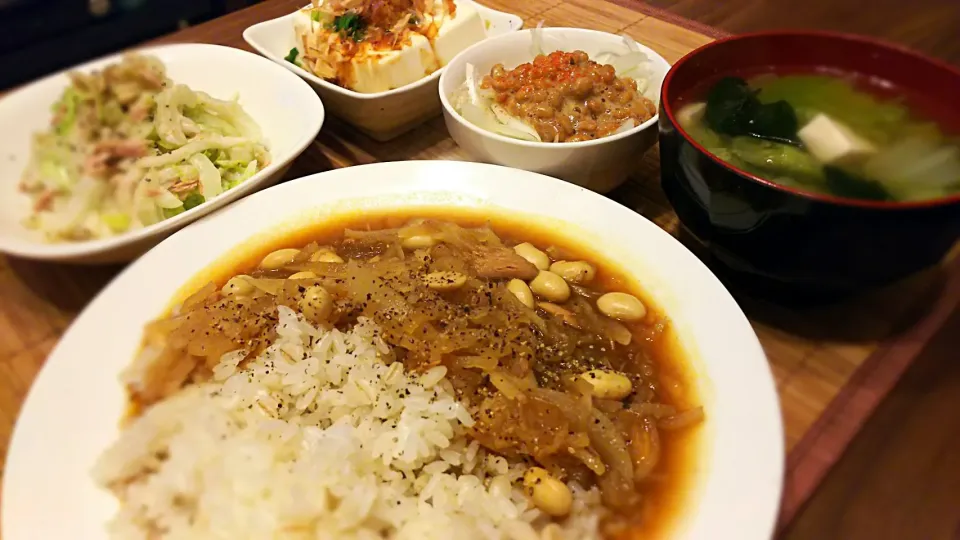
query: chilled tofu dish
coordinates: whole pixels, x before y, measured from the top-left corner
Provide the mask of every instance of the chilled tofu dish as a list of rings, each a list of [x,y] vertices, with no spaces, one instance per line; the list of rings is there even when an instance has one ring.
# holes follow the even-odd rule
[[[470,0],[315,0],[311,5],[300,10],[294,16],[295,45],[286,59],[315,75],[345,88],[362,93],[374,93],[392,90],[421,80],[443,67],[459,52],[486,37],[485,23]]]
[[[805,191],[861,200],[908,201],[935,199],[960,192],[960,137],[947,131],[910,105],[912,97],[853,74],[790,74],[762,73],[750,77],[730,76],[707,82],[693,95],[680,97],[685,104],[677,112],[677,122],[693,139],[716,157],[742,170],[781,185]]]

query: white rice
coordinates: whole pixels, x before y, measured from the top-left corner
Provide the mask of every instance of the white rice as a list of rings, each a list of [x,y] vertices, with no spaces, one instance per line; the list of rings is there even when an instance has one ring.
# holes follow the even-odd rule
[[[573,486],[575,503],[572,515],[556,526],[530,505],[519,487],[525,466],[488,453],[465,437],[465,427],[473,423],[469,413],[453,396],[442,366],[418,375],[405,372],[399,361],[386,366],[379,358],[390,351],[371,322],[363,321],[349,332],[317,330],[291,310],[280,307],[277,340],[256,359],[238,370],[243,350],[223,355],[211,382],[190,387],[152,407],[122,432],[120,438],[100,459],[93,474],[100,484],[113,488],[121,500],[120,511],[108,527],[113,538],[240,539],[244,538],[323,539],[341,538],[561,540],[598,537],[598,492]]]

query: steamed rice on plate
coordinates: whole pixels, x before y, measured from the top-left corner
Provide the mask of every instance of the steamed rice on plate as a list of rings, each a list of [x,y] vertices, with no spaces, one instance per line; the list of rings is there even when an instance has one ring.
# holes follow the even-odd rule
[[[348,217],[280,241],[261,256],[219,275],[167,315],[147,325],[142,350],[123,375],[133,410],[116,442],[102,455],[93,475],[117,496],[121,508],[108,528],[113,538],[471,538],[538,539],[620,538],[661,533],[670,525],[671,503],[687,484],[682,456],[705,416],[675,347],[671,323],[619,269],[531,225],[451,211],[403,216],[395,212]]]

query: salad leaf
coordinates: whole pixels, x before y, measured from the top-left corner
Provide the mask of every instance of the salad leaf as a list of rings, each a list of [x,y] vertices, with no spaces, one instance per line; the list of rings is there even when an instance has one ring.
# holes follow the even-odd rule
[[[174,148],[186,145],[188,137],[185,131],[182,110],[186,107],[195,107],[197,103],[197,95],[186,86],[178,84],[159,93],[156,98],[157,108],[155,122],[158,137],[161,144],[169,148]]]
[[[54,126],[55,132],[59,135],[64,135],[68,133],[74,125],[76,121],[76,113],[78,102],[82,99],[72,86],[65,90],[60,100],[53,106],[56,114],[56,122]]]
[[[182,208],[185,210],[189,210],[204,203],[206,199],[205,199],[203,195],[197,192],[190,192],[184,199]]]
[[[165,220],[166,219],[178,215],[186,211],[183,205],[175,208],[165,209],[161,210]]]
[[[203,153],[192,155],[188,162],[195,167],[199,173],[199,181],[202,195],[206,199],[211,199],[222,193],[222,182],[220,172],[207,156]]]
[[[259,127],[243,109],[236,98],[229,100],[223,100],[217,99],[202,91],[195,92],[197,100],[197,106],[205,109],[206,115],[201,117],[206,119],[212,116],[217,117],[231,124],[239,136],[255,139],[261,138],[262,134]],[[224,131],[228,130],[221,127]]]
[[[119,212],[111,212],[109,213],[105,213],[101,215],[101,220],[115,233],[119,233],[127,230],[130,226],[132,221],[129,215]]]
[[[252,160],[238,172],[228,171],[222,175],[223,187],[224,191],[231,189],[251,178],[259,170],[259,164],[257,160]]]

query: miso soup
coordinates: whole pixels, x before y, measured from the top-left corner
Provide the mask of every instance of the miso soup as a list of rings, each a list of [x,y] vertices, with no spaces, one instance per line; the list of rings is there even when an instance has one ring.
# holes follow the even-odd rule
[[[746,77],[727,76],[707,84],[701,91],[683,99],[677,115],[677,122],[694,140],[717,157],[733,166],[767,180],[792,188],[847,198],[886,201],[913,201],[940,198],[960,192],[960,137],[913,110],[906,97],[885,86],[866,84],[857,78],[826,74],[763,74]]]

